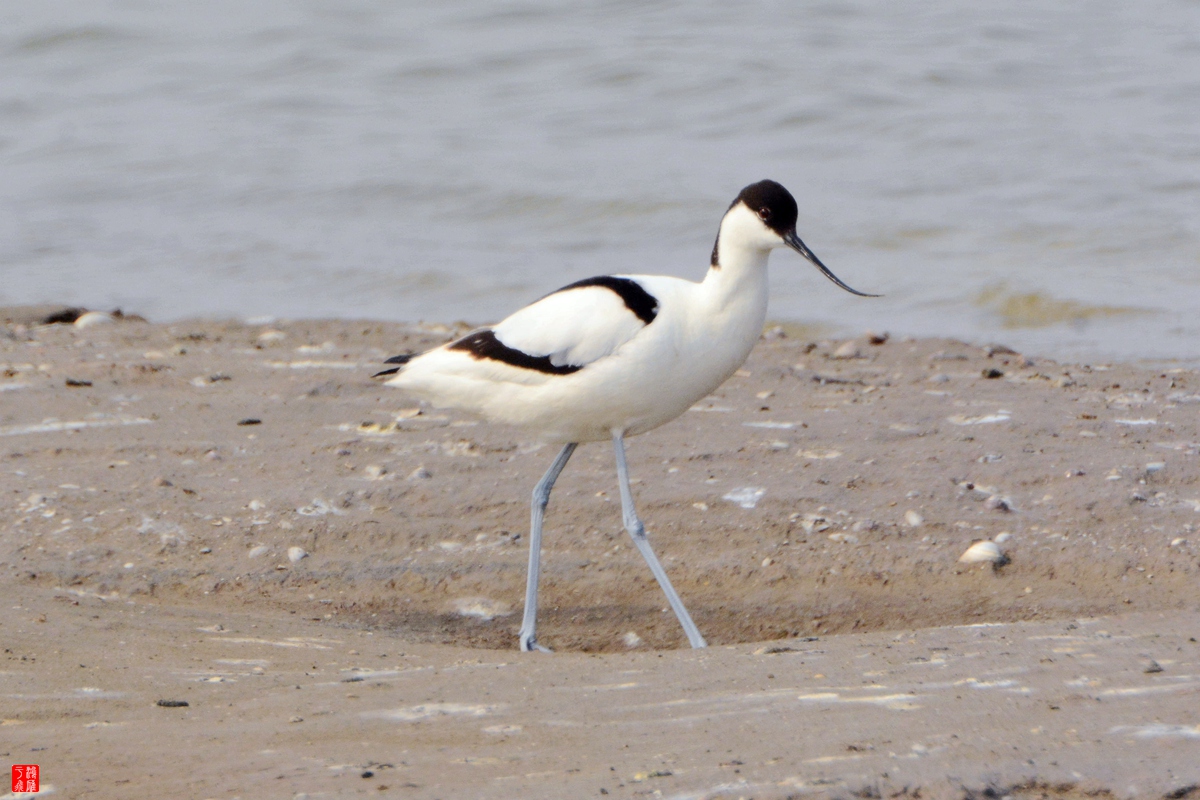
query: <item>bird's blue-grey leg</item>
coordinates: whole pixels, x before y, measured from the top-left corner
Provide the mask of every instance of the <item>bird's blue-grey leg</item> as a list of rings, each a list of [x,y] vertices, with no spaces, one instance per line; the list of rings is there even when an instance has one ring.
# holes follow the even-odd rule
[[[540,559],[541,539],[544,515],[553,486],[577,446],[577,442],[565,445],[533,491],[531,506],[530,548],[524,614],[519,636],[520,651],[538,650],[548,652],[547,648],[537,644],[536,631],[537,598],[540,572]]]
[[[613,441],[617,467],[623,514],[623,522],[635,545],[644,558],[658,582],[683,628],[692,647],[698,648],[706,647],[706,642],[700,633],[650,546],[644,527],[636,513],[630,487],[622,433],[613,432]]]

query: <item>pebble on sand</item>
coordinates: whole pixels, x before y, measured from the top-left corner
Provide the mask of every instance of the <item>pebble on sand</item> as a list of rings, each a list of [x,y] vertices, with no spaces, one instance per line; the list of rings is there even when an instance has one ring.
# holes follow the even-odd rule
[[[424,466],[419,466],[408,475],[407,480],[412,481],[428,479],[432,478],[432,473],[427,470]]]
[[[643,642],[640,636],[635,632],[630,631],[623,635],[622,641],[625,646],[630,649],[639,647]]]
[[[1001,409],[994,413],[974,416],[966,415],[955,415],[947,418],[948,421],[955,425],[963,426],[983,424],[993,424],[1007,421],[1011,419],[1011,412]]]
[[[270,552],[270,547],[266,545],[259,545],[250,549],[247,554],[247,558],[257,558]]]
[[[735,503],[745,509],[753,509],[766,494],[766,489],[758,487],[743,487],[731,491],[723,496],[722,499]]]
[[[487,597],[465,597],[454,600],[454,611],[461,616],[471,617],[486,621],[490,621],[496,618],[511,615],[512,611],[505,603]]]
[[[92,327],[98,325],[108,324],[114,321],[113,316],[105,312],[89,311],[79,316],[73,323],[75,327],[80,328]]]
[[[854,340],[849,340],[838,347],[830,357],[834,359],[845,360],[861,358],[862,356],[858,343]]]
[[[297,513],[303,516],[313,517],[318,516],[323,516],[329,514],[340,515],[344,513],[330,503],[318,498],[314,498],[310,505],[295,509]]]
[[[1004,512],[1011,512],[1015,510],[1015,506],[1009,498],[997,495],[991,495],[985,502],[985,507],[991,510],[996,510]]]
[[[922,525],[924,521],[922,515],[915,511],[910,509],[905,512],[904,517],[905,523],[910,527],[916,528]]]
[[[287,554],[288,558],[291,563],[296,563],[309,556],[308,552],[302,548],[297,546],[293,546],[288,548]]]
[[[995,542],[988,540],[982,540],[971,545],[959,558],[958,562],[971,564],[978,563],[985,563],[1000,564],[1004,562],[1005,558],[999,547]]]

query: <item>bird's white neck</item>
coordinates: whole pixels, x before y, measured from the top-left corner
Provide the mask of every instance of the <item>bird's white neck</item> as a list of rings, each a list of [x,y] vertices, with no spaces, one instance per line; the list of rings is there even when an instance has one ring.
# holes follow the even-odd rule
[[[722,221],[714,251],[715,257],[702,285],[713,309],[722,309],[729,305],[742,305],[761,306],[760,315],[765,316],[767,295],[767,263],[772,243],[762,236],[763,227],[758,218],[740,203],[729,210]]]

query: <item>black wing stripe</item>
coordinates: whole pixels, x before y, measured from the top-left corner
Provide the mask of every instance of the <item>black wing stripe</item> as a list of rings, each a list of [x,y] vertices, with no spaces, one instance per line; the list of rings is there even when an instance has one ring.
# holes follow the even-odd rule
[[[411,352],[387,358],[384,363],[389,364],[398,364],[403,365],[408,363],[416,354]],[[395,367],[374,374],[370,377],[376,378],[389,375],[397,374],[403,367]]]
[[[627,308],[647,325],[654,321],[658,312],[658,301],[634,280],[610,276],[598,276],[576,282],[557,290],[554,294],[574,289],[597,286],[609,289],[621,297]]]
[[[578,371],[583,367],[572,365],[554,365],[548,356],[533,356],[505,345],[498,340],[492,329],[483,329],[472,333],[450,345],[447,349],[464,351],[477,360],[493,360],[519,368],[527,369],[555,375],[567,375]]]

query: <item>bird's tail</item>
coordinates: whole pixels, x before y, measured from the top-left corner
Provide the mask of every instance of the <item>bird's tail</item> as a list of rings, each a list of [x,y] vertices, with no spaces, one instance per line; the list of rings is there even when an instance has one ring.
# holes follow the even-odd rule
[[[374,374],[372,377],[375,378],[396,374],[402,369],[403,365],[407,364],[416,354],[411,352],[388,358],[384,363],[389,364],[394,364],[401,365]]]

